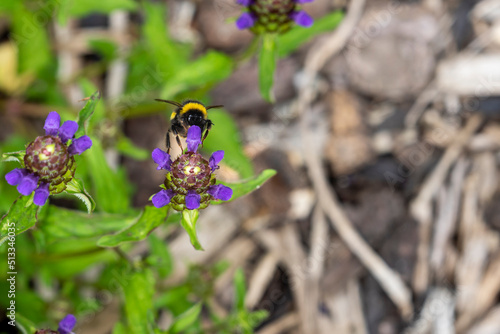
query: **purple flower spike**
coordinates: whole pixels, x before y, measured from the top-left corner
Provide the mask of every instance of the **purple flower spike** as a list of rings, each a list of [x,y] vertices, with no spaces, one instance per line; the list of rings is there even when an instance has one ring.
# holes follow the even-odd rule
[[[45,132],[46,130],[46,135],[49,135],[56,136],[58,132],[60,125],[60,115],[56,112],[54,111],[49,113],[46,119],[44,126]]]
[[[65,143],[74,136],[77,130],[78,130],[78,126],[77,122],[73,121],[65,121],[61,127],[59,129],[59,136],[61,140]]]
[[[252,4],[253,2],[253,0],[237,0],[237,3],[243,6],[248,6]]]
[[[58,330],[59,334],[71,334],[73,329],[76,324],[76,319],[74,315],[70,314],[69,314],[59,322],[59,325]]]
[[[300,4],[313,2],[315,0],[295,0],[296,3]]]
[[[33,174],[27,174],[27,175],[23,177],[21,181],[17,187],[18,192],[25,196],[27,196],[31,194],[37,187],[37,185],[39,177]]]
[[[201,131],[200,127],[193,125],[188,130],[187,138],[186,141],[188,149],[188,152],[196,152],[198,147],[201,143]]]
[[[220,151],[213,152],[209,160],[209,164],[212,171],[212,172],[220,167],[218,165],[223,158],[224,156],[224,151],[222,150],[218,150]]]
[[[301,10],[302,11],[297,11],[290,14],[290,17],[299,25],[305,27],[311,27],[314,21],[312,17],[307,14],[306,12]]]
[[[87,136],[85,135],[76,139],[75,139],[69,147],[68,152],[72,155],[80,154],[91,147],[92,145],[92,140]]]
[[[26,169],[23,169],[17,168],[5,174],[5,178],[8,184],[13,186],[18,185],[21,181],[27,174],[28,173]]]
[[[36,205],[43,206],[46,202],[50,194],[49,189],[49,184],[47,183],[41,183],[39,187],[35,190],[34,200],[33,201]]]
[[[226,186],[221,184],[217,184],[210,187],[207,192],[208,193],[218,200],[228,201],[232,197],[233,191],[232,189]]]
[[[170,203],[171,200],[174,195],[175,197],[175,193],[173,190],[169,189],[168,190],[162,189],[162,190],[155,194],[152,198],[153,205],[157,208],[160,208]]]
[[[237,19],[236,24],[236,25],[239,30],[243,30],[251,27],[255,24],[256,20],[256,18],[251,13],[245,12]]]
[[[201,196],[194,191],[193,190],[189,190],[188,193],[185,198],[186,208],[190,210],[194,210],[200,207]]]
[[[158,164],[157,170],[164,169],[168,170],[169,172],[171,169],[171,164],[172,162],[169,154],[158,148],[157,148],[153,150],[152,154],[152,158],[156,164]]]

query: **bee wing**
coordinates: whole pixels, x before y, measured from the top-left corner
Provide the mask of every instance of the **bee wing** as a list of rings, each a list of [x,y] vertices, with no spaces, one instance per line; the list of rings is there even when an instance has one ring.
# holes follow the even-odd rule
[[[225,20],[233,19],[237,17],[241,14],[242,6],[237,4],[235,0],[215,0],[214,2],[214,6],[216,13],[220,20],[227,21]]]

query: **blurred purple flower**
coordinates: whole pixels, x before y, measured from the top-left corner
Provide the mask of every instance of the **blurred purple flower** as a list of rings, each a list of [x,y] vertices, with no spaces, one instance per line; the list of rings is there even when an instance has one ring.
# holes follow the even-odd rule
[[[313,2],[314,0],[238,0],[235,2],[247,8],[245,10],[236,21],[237,28],[241,30],[250,29],[254,34],[273,33],[277,33],[281,34],[290,30],[293,22],[303,27],[310,27],[313,23],[313,19],[305,12],[301,8],[302,4]]]
[[[245,12],[241,14],[241,15],[236,21],[236,25],[239,30],[242,30],[250,28],[255,25],[256,20],[256,16],[249,12]]]
[[[58,330],[59,334],[70,334],[74,333],[72,331],[74,327],[76,324],[76,319],[74,315],[70,314],[69,314],[59,322],[59,325]]]
[[[299,10],[301,11],[297,11],[290,14],[290,17],[299,25],[305,27],[311,27],[314,21],[312,17],[308,15],[305,11]]]

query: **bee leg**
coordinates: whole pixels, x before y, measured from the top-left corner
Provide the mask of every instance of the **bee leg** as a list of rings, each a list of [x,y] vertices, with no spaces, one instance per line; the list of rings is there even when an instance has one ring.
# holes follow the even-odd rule
[[[185,151],[184,150],[181,143],[180,138],[177,134],[176,136],[176,139],[177,143],[181,149],[181,152]]]
[[[210,131],[213,124],[212,121],[208,120],[207,123],[207,127],[205,131],[204,135],[202,139],[202,146],[203,148],[203,143],[206,138],[208,135],[209,131]]]
[[[167,153],[170,154],[171,144],[170,139],[170,135],[171,131],[169,129],[166,134],[166,143]]]

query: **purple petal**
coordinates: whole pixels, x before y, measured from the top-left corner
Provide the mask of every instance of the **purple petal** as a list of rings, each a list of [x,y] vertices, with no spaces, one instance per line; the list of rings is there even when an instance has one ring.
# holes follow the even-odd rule
[[[188,130],[187,138],[186,141],[188,149],[188,152],[196,152],[198,147],[201,143],[201,131],[200,127],[193,125]]]
[[[76,319],[74,315],[70,314],[69,314],[59,322],[59,325],[58,330],[59,334],[70,334],[76,324]]]
[[[170,203],[171,199],[175,196],[175,192],[173,190],[169,189],[168,190],[162,189],[162,190],[155,194],[152,198],[153,205],[157,208],[160,208]]]
[[[85,135],[76,139],[75,139],[69,147],[68,152],[72,155],[80,154],[91,147],[92,145],[92,140],[87,136]]]
[[[8,184],[13,186],[18,185],[21,181],[27,174],[28,173],[26,169],[23,169],[17,168],[5,174],[5,178]]]
[[[169,154],[158,148],[157,148],[153,150],[152,154],[152,158],[154,162],[158,164],[157,170],[164,169],[165,169],[169,171],[171,170],[171,166],[170,168],[172,162]]]
[[[50,135],[54,136],[57,135],[60,124],[60,115],[56,112],[54,111],[49,113],[45,121],[44,128],[46,132],[46,135]]]
[[[300,4],[313,2],[315,0],[295,0],[296,3]]]
[[[39,177],[33,174],[27,174],[27,175],[23,177],[21,181],[17,187],[18,192],[26,196],[30,195],[37,187],[37,185]]]
[[[248,6],[252,4],[253,2],[253,0],[237,0],[237,3],[244,6]]]
[[[65,121],[61,127],[59,129],[59,136],[61,140],[65,143],[70,139],[72,139],[78,129],[78,125],[77,122],[73,121]]]
[[[236,24],[236,25],[239,30],[243,30],[251,27],[255,24],[256,20],[256,18],[251,13],[245,12],[237,19]]]
[[[189,190],[187,196],[186,194],[185,200],[186,208],[190,210],[193,210],[199,208],[200,204],[201,196],[194,191],[193,190]]]
[[[218,200],[228,201],[232,197],[233,191],[231,188],[221,184],[210,186],[207,192],[208,193]]]
[[[312,17],[307,14],[306,12],[301,10],[302,11],[297,11],[290,14],[290,17],[299,25],[305,27],[311,27],[314,21]]]
[[[220,151],[213,152],[209,160],[209,164],[212,171],[212,172],[220,167],[218,165],[223,158],[224,156],[224,151],[222,150],[218,150]]]
[[[34,200],[33,201],[36,205],[43,206],[48,198],[50,194],[49,189],[49,183],[41,183],[39,187],[35,190]]]

